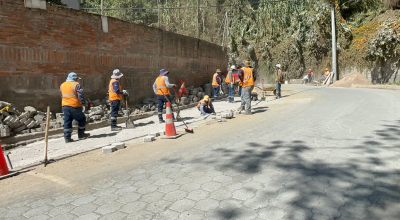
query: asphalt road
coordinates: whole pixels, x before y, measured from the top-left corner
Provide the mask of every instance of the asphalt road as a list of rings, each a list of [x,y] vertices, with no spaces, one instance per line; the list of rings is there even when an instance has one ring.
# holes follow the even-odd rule
[[[2,192],[0,196],[0,219],[223,219],[386,219],[400,219],[400,165],[399,161],[400,109],[399,91],[360,89],[328,88],[306,86],[290,86],[282,88],[291,90],[290,95],[280,100],[268,102],[263,106],[254,108],[255,114],[251,116],[241,115],[224,123],[212,123],[195,128],[195,134],[185,135],[177,140],[159,140],[148,144],[128,143],[128,148],[110,155],[104,155],[96,151],[61,160],[44,168],[32,168],[17,177],[0,181]]]

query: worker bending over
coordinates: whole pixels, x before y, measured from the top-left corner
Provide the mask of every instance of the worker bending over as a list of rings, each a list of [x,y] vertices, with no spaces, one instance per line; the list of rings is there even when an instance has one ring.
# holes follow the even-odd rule
[[[203,99],[198,103],[197,107],[198,109],[201,113],[201,115],[211,114],[215,114],[215,111],[211,101],[208,95],[205,95]]]
[[[62,95],[62,108],[64,115],[64,138],[66,143],[75,142],[71,137],[73,131],[72,126],[72,121],[74,120],[78,121],[78,139],[83,139],[87,138],[91,135],[86,133],[85,134],[86,117],[82,110],[82,105],[85,104],[83,93],[83,90],[81,86],[77,81],[81,78],[76,75],[78,74],[71,72],[68,76],[65,82],[60,86],[60,90]]]
[[[251,97],[253,101],[258,101],[258,94],[255,87],[254,87],[252,91],[251,92]]]

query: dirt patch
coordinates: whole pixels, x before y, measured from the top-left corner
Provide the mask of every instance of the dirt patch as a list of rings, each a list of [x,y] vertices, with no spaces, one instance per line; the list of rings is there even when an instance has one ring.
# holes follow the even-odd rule
[[[353,73],[348,74],[338,81],[337,81],[330,86],[333,87],[345,87],[347,88],[352,87],[358,85],[372,85],[372,83],[365,77],[361,74],[357,72],[353,72]]]

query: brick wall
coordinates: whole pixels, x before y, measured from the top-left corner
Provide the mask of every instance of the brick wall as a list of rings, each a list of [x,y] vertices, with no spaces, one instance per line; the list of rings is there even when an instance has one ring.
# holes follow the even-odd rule
[[[108,18],[108,27],[109,33],[103,33],[100,16],[86,13],[77,10],[59,7],[47,3],[47,10],[24,8],[24,0],[0,0],[0,100],[14,103],[17,107],[21,108],[26,105],[31,105],[43,110],[49,104],[53,110],[59,111],[61,100],[59,92],[59,87],[65,80],[69,72],[74,71],[82,77],[81,83],[84,89],[85,96],[91,99],[102,98],[106,96],[109,80],[113,70],[119,68],[125,75],[121,81],[123,88],[130,91],[132,102],[141,102],[145,97],[153,96],[152,85],[158,75],[160,69],[164,68],[170,71],[170,83],[179,83],[180,78],[190,85],[199,86],[210,81],[216,68],[226,69],[228,65],[226,52],[219,46],[211,43],[146,26],[137,25],[112,18]]]

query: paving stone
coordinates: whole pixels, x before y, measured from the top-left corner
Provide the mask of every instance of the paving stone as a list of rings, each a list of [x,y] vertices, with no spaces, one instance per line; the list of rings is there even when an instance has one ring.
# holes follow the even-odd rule
[[[77,216],[73,215],[69,213],[66,213],[62,214],[55,216],[49,219],[52,220],[73,220],[77,219]]]
[[[196,183],[188,183],[190,184],[185,184],[180,187],[180,190],[187,192],[190,192],[200,189],[201,185]]]
[[[89,196],[86,196],[79,198],[72,202],[72,204],[78,206],[90,203],[96,200],[97,198],[98,197],[91,195],[87,195]]]
[[[115,212],[109,213],[99,218],[99,220],[117,220],[124,219],[127,215],[128,217],[128,214],[121,212],[117,211]]]
[[[98,205],[96,205],[92,203],[87,203],[89,204],[82,205],[78,207],[71,211],[71,214],[73,214],[77,216],[84,216],[84,215],[92,213],[94,211],[98,208]]]
[[[138,188],[134,186],[131,186],[132,183],[129,180],[130,185],[129,183],[129,186],[119,188],[119,189],[115,191],[115,194],[121,195],[134,192],[137,192]]]
[[[124,149],[125,147],[125,143],[121,142],[117,142],[117,143],[110,144],[113,146],[118,150]]]
[[[149,211],[154,213],[157,214],[165,212],[172,203],[172,202],[160,199],[158,200],[148,204],[146,209]]]
[[[149,203],[147,203],[140,201],[134,201],[136,202],[131,202],[121,207],[120,211],[126,213],[130,214],[133,213],[141,211],[139,210],[144,210],[148,204]]]
[[[162,130],[158,131],[159,135],[161,136],[165,135],[165,130]]]
[[[232,197],[232,193],[230,191],[222,189],[218,190],[217,190],[210,193],[210,198],[218,200],[226,200]]]
[[[119,202],[124,204],[133,202],[139,200],[141,197],[141,195],[137,193],[130,193],[122,195],[116,200]]]
[[[141,210],[137,212],[129,215],[126,218],[126,220],[141,220],[154,219],[152,218],[156,215],[155,214],[146,210]]]
[[[180,213],[175,211],[169,210],[167,210],[161,213],[155,213],[155,217],[154,215],[153,220],[169,220],[178,219],[180,214]]]
[[[154,185],[156,185],[160,186],[169,184],[173,182],[173,180],[168,178],[161,178],[163,179],[159,179],[154,182]]]
[[[154,185],[146,185],[148,186],[144,186],[138,189],[137,192],[141,194],[146,194],[154,192],[158,190],[158,186]]]
[[[205,199],[209,196],[209,193],[207,191],[203,190],[198,190],[190,192],[188,196],[187,197],[187,198],[195,201],[199,201]]]
[[[179,220],[200,220],[204,219],[205,213],[203,211],[194,209],[193,209],[186,211],[182,212],[179,216]]]
[[[175,202],[171,205],[170,209],[178,212],[182,212],[190,210],[195,206],[195,202],[193,200],[183,199]]]
[[[186,192],[179,190],[175,191],[174,191],[166,194],[164,198],[164,200],[170,201],[173,202],[186,198],[187,194]]]
[[[14,218],[18,216],[20,216],[25,213],[29,210],[31,209],[25,206],[19,206],[17,207],[9,207],[10,209],[3,214],[2,213],[2,217],[7,218]]]
[[[167,193],[175,191],[179,189],[180,187],[180,185],[171,183],[171,184],[160,186],[158,189],[159,192]]]
[[[208,199],[201,200],[196,203],[195,208],[205,211],[210,211],[208,210],[216,209],[219,205],[219,201],[212,199],[208,198]]]
[[[157,132],[151,132],[153,133],[149,133],[148,136],[151,136],[155,138],[156,137],[160,136],[161,135]]]
[[[89,213],[88,213],[84,215],[82,215],[75,219],[80,220],[96,220],[100,218],[101,216],[95,213],[91,212]]]
[[[60,205],[53,208],[48,211],[47,214],[50,216],[55,217],[69,212],[75,208],[77,207],[71,204],[63,204],[65,205]]]
[[[220,189],[222,185],[221,183],[213,182],[207,182],[209,183],[205,183],[200,187],[203,189],[210,192],[213,191]]]
[[[143,136],[143,141],[146,142],[151,142],[155,140],[154,136],[145,136],[144,138]]]
[[[47,213],[52,207],[48,205],[43,205],[45,206],[41,206],[39,207],[33,208],[23,214],[23,216],[27,217],[28,218],[32,218],[32,217]]]
[[[140,200],[148,203],[150,203],[161,200],[165,195],[164,193],[158,192],[154,192],[147,194]]]
[[[106,146],[102,148],[102,152],[105,153],[111,153],[116,151],[117,150],[115,146],[109,145],[111,146]]]
[[[255,195],[255,191],[253,190],[248,189],[244,188],[240,189],[239,189],[233,192],[233,194],[232,198],[240,200],[245,200],[253,198]]]
[[[95,212],[99,214],[103,215],[114,212],[120,209],[123,205],[124,204],[114,201],[108,204],[103,205],[99,207],[98,208]]]

